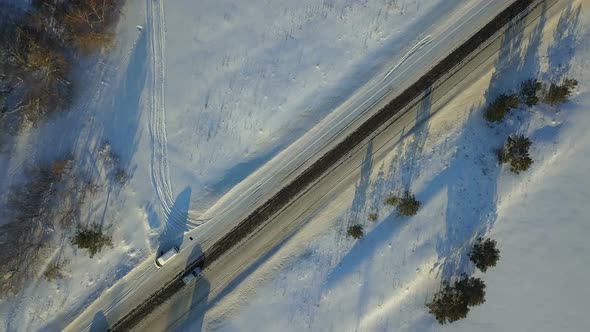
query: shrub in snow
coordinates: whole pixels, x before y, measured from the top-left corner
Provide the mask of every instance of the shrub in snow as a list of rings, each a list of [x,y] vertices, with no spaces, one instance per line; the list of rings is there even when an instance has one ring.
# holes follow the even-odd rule
[[[435,294],[432,302],[426,304],[426,306],[429,310],[429,313],[433,314],[439,324],[451,323],[466,317],[469,311],[468,305],[461,292],[457,289],[448,285],[446,285],[442,290]]]
[[[443,289],[434,295],[432,302],[426,304],[426,306],[440,324],[451,323],[466,317],[469,311],[469,307],[480,305],[485,302],[485,284],[481,279],[473,277],[469,278],[465,275],[462,275],[461,279],[452,286],[446,284]]]
[[[476,266],[479,269],[483,272],[486,272],[488,267],[492,267],[496,266],[496,264],[500,257],[500,253],[496,246],[496,241],[488,238],[484,240],[480,237],[477,242],[474,246],[471,251],[468,255],[470,259]]]
[[[373,222],[377,221],[378,217],[378,214],[376,212],[372,212],[368,214],[368,219]]]
[[[520,95],[523,103],[530,107],[534,106],[538,104],[540,99],[539,94],[543,87],[543,83],[536,79],[529,79],[522,82],[520,88]]]
[[[356,239],[358,239],[362,238],[364,234],[363,230],[363,226],[359,224],[356,224],[349,227],[347,233],[350,236]]]
[[[455,287],[460,293],[467,306],[475,306],[483,304],[485,301],[485,284],[481,279],[472,277],[470,278],[463,276],[455,285]]]
[[[114,172],[114,179],[118,185],[123,185],[128,181],[129,177],[129,176],[126,171],[122,168],[117,168]]]
[[[416,214],[418,210],[421,205],[420,201],[416,200],[415,195],[410,193],[409,191],[406,191],[402,197],[398,199],[398,203],[397,205],[398,211],[398,215],[403,216],[412,216]]]
[[[97,253],[101,251],[103,247],[107,246],[112,248],[112,240],[110,236],[106,235],[98,224],[93,224],[89,227],[79,228],[76,233],[71,242],[74,245],[81,249],[87,249],[91,258]]]
[[[517,174],[521,172],[529,169],[533,162],[529,155],[529,149],[532,144],[530,139],[522,135],[518,135],[514,136],[509,136],[503,148],[498,151],[498,158],[500,163],[509,163],[511,167],[511,171]]]
[[[112,31],[120,13],[119,9],[123,2],[116,0],[95,0],[73,1],[48,0],[44,1],[32,1],[37,10],[37,15],[32,17],[37,21],[37,25],[44,27],[48,30],[53,30],[57,34],[59,39],[65,41],[84,53],[88,53],[101,49],[110,45],[113,40],[113,35]]]
[[[395,206],[397,205],[399,201],[399,197],[395,195],[390,195],[387,199],[386,197],[385,203],[386,205]]]
[[[489,123],[493,122],[500,121],[504,118],[511,108],[515,108],[519,106],[520,100],[516,94],[507,95],[505,94],[500,94],[492,103],[488,105],[484,111],[484,117]]]
[[[58,46],[50,42],[50,38],[41,38],[36,31],[26,26],[26,22],[10,22],[0,22],[0,50],[0,95],[3,121],[8,128],[2,129],[13,133],[17,133],[25,128],[36,125],[49,114],[63,110],[69,101],[71,92],[70,85],[66,78],[70,65]]]
[[[577,80],[573,79],[564,79],[562,83],[560,84],[551,83],[548,89],[545,93],[544,102],[550,105],[555,106],[564,102],[567,101],[578,84]]]
[[[98,153],[101,159],[103,159],[104,163],[109,166],[116,165],[119,161],[119,155],[114,152],[109,142],[105,141],[100,147],[98,151]]]
[[[49,264],[44,273],[44,277],[45,277],[47,281],[51,282],[60,279],[64,278],[66,275],[63,270],[64,267],[67,262],[53,262]]]

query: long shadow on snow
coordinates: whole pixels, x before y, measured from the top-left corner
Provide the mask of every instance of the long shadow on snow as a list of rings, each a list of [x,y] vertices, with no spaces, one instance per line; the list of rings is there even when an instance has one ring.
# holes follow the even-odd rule
[[[547,72],[543,76],[544,79],[557,81],[565,77],[570,71],[571,61],[575,53],[575,47],[579,42],[588,41],[588,31],[580,31],[579,18],[581,10],[581,4],[574,8],[571,0],[561,14],[556,28],[553,35],[554,43],[548,48],[549,67]],[[585,39],[580,39],[580,35],[585,36]]]
[[[366,153],[361,165],[360,181],[355,186],[355,192],[350,211],[350,217],[346,226],[346,228],[355,223],[364,223],[365,218],[363,218],[366,207],[367,194],[370,186],[370,181],[373,165],[373,143],[372,141],[368,143]]]
[[[115,96],[106,103],[107,107],[101,115],[102,134],[110,143],[113,150],[119,157],[117,164],[107,172],[108,180],[107,197],[101,219],[101,225],[105,224],[105,219],[112,193],[117,196],[124,184],[117,183],[114,179],[114,172],[116,168],[122,168],[128,175],[130,179],[135,171],[129,169],[132,158],[136,151],[140,134],[139,130],[142,93],[145,87],[148,70],[147,33],[141,33],[130,58],[125,73],[117,86]],[[89,154],[89,158],[98,153]]]
[[[103,332],[108,330],[109,326],[109,324],[106,318],[106,317],[102,311],[100,311],[95,314],[89,330],[91,332]]]
[[[210,283],[202,274],[201,277],[195,279],[180,291],[174,304],[168,312],[170,318],[167,325],[169,330],[180,331],[202,331],[204,318],[207,308],[207,301],[210,291]],[[189,267],[194,260],[202,255],[202,248],[197,244],[193,249],[186,263],[185,271]]]
[[[419,173],[420,163],[420,156],[428,135],[429,127],[427,120],[432,110],[432,97],[429,92],[420,103],[416,116],[416,125],[405,134],[405,128],[400,143],[412,139],[405,148],[407,154],[401,159],[396,155],[391,161],[390,174],[385,175],[382,167],[373,185],[373,189],[370,194],[372,198],[371,203],[375,205],[382,204],[383,194],[391,192],[395,188],[409,189],[410,181]],[[379,223],[367,234],[351,248],[349,252],[340,261],[338,265],[330,274],[327,279],[326,288],[330,289],[340,281],[358,269],[358,265],[364,262],[364,257],[372,257],[382,244],[390,240],[391,235],[398,231],[408,221],[400,221],[395,211],[393,211]],[[361,297],[358,303],[359,311],[368,302],[367,292],[360,291]],[[401,177],[394,177],[394,172],[407,169],[411,174]],[[363,191],[363,205],[366,201],[368,191]],[[365,176],[369,179],[372,170],[367,170]],[[414,155],[410,159],[405,159],[410,153]],[[368,154],[365,159],[369,158]]]
[[[481,112],[471,112],[457,145],[457,150],[447,170],[436,178],[444,177],[443,181],[433,180],[433,187],[446,187],[448,202],[445,219],[445,233],[438,236],[436,248],[442,265],[442,276],[446,279],[457,276],[464,272],[472,272],[474,268],[469,262],[467,255],[471,242],[488,231],[496,221],[497,213],[497,184],[502,173],[506,176],[515,176],[499,167],[493,148],[501,147],[508,135],[525,131],[531,116],[530,111],[520,109],[511,111],[503,122],[490,126],[482,120]],[[541,64],[539,52],[547,19],[546,15],[547,7],[545,3],[540,17],[531,35],[526,38],[523,34],[524,21],[508,30],[503,37],[501,49],[490,84],[485,93],[485,105],[489,104],[500,94],[515,91],[523,80],[540,76]],[[566,47],[573,49],[578,22],[579,8],[573,10],[570,5],[562,12],[553,43],[549,49],[550,63],[554,62],[551,50]],[[540,128],[529,135],[534,138],[551,139],[558,135],[559,127],[554,128]],[[568,68],[572,56],[566,57],[559,55],[560,68]],[[427,188],[421,197],[430,196],[425,194],[434,190]],[[564,46],[562,40],[559,36],[563,36]],[[549,67],[549,73],[554,69]]]
[[[480,112],[476,112],[472,109],[455,144],[456,151],[450,161],[449,166],[428,183],[422,191],[417,193],[417,198],[425,204],[446,188],[448,199],[445,220],[445,232],[438,237],[436,247],[440,260],[444,262],[442,269],[443,275],[448,278],[469,271],[468,260],[465,254],[465,244],[474,239],[476,234],[484,232],[495,222],[497,181],[501,169],[497,164],[494,148],[502,144],[505,136],[496,135],[491,143],[487,134],[482,134],[490,131]],[[495,72],[491,83],[486,92],[486,104],[490,102],[499,94],[507,91],[508,82],[503,80],[506,73],[510,73],[511,87],[516,87],[519,82],[537,74],[539,63],[537,53],[541,39],[541,32],[545,22],[544,16],[531,36],[527,47],[523,47],[522,23],[508,30],[503,37]],[[351,249],[329,276],[326,288],[330,288],[355,271],[365,257],[371,257],[379,247],[391,239],[391,235],[412,219],[400,221],[394,211],[382,221]],[[428,121],[409,132],[414,134],[412,141],[405,147],[403,156],[393,158],[391,169],[399,172],[402,189],[409,189],[412,180],[420,175],[422,148],[427,138]],[[417,118],[427,117],[430,112],[428,103],[418,113]],[[394,189],[398,180],[380,179],[390,183],[389,187]],[[498,132],[507,129],[496,128]]]
[[[188,213],[190,205],[191,189],[188,185],[177,197],[172,208],[174,211],[178,211],[177,216],[180,218],[176,219],[169,218],[158,238],[158,256],[175,246],[179,248],[183,244],[184,233],[189,230],[186,224],[188,217]]]
[[[276,253],[297,234],[298,229],[306,224],[304,221],[298,228],[294,229],[278,243],[257,259],[249,266],[218,292],[217,295],[207,301],[206,306],[204,303],[199,305],[200,310],[206,311],[207,309],[215,306],[226,296],[237,289],[246,279],[249,276],[256,271]],[[216,330],[215,326],[211,327],[217,322],[212,322],[206,329]],[[317,212],[315,212],[308,216],[307,220],[313,219]]]
[[[447,169],[429,184],[422,195],[427,200],[440,190],[447,189],[447,207],[445,215],[445,231],[437,236],[436,248],[441,265],[442,277],[446,280],[464,273],[471,273],[474,269],[468,258],[467,253],[474,239],[485,233],[493,226],[497,216],[497,186],[502,170],[498,163],[494,149],[501,146],[507,136],[515,131],[520,125],[520,121],[508,121],[490,126],[484,120],[481,112],[472,108],[460,135],[456,141],[456,150]],[[491,103],[498,95],[518,88],[523,80],[538,76],[540,68],[539,53],[543,29],[546,23],[546,2],[539,20],[530,36],[526,37],[524,33],[525,22],[521,21],[510,28],[504,34],[491,81],[485,93],[484,105]]]
[[[60,158],[74,156],[76,160],[71,173],[79,177],[75,181],[87,180],[87,176],[100,179],[100,174],[96,166],[97,162],[92,151],[98,137],[108,128],[116,127],[124,118],[127,125],[120,131],[125,133],[124,140],[128,147],[122,162],[128,162],[135,151],[132,147],[136,145],[135,139],[138,126],[138,108],[133,109],[133,104],[112,104],[110,108],[104,112],[93,107],[92,103],[96,101],[97,91],[103,88],[104,80],[100,73],[95,77],[90,77],[87,84],[80,81],[72,92],[74,98],[69,111],[51,117],[29,132],[29,151],[26,159],[33,165],[47,163]],[[145,58],[145,42],[139,42],[129,66],[127,75],[137,75],[140,83],[144,69],[141,64],[142,58]],[[89,71],[96,70],[96,59],[88,60],[80,59],[74,68],[74,72],[69,79],[83,77]],[[103,219],[108,203],[101,212],[97,207],[89,207],[90,213],[81,215],[70,223],[84,224],[99,219]],[[70,233],[77,228],[70,225],[61,226],[56,224],[59,246],[56,250],[63,250],[68,247]],[[44,282],[38,282],[27,290],[35,295],[37,287],[45,287]],[[128,264],[123,264],[117,273],[125,274],[132,268]],[[66,193],[70,201],[76,201],[79,193],[73,191]],[[97,126],[96,118],[105,117],[104,128]],[[86,300],[91,301],[97,298],[103,290],[98,290]],[[23,319],[17,315],[11,315],[8,322]],[[43,322],[42,326],[49,326],[58,321],[54,319],[48,323]],[[124,90],[130,89],[131,85],[120,88],[122,94]],[[141,92],[134,90],[137,100]],[[66,294],[62,298],[65,302]],[[125,163],[124,168],[129,168]],[[9,178],[21,178],[13,176]]]

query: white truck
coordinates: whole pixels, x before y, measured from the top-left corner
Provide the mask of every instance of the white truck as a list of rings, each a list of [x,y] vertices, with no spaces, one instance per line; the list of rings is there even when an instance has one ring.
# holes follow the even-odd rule
[[[193,281],[193,280],[201,275],[202,271],[199,267],[197,267],[182,278],[182,279],[186,286],[187,285]]]
[[[177,247],[174,247],[169,250],[156,259],[155,263],[157,268],[160,268],[175,256],[178,254],[179,250]]]

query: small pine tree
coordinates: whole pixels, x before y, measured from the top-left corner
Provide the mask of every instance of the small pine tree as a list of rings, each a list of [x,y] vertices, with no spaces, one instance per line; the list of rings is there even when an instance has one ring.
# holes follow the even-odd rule
[[[399,197],[393,194],[386,198],[385,203],[387,205],[391,206],[395,206],[397,205],[399,201]]]
[[[533,142],[528,138],[522,135],[517,135],[515,136],[509,136],[503,148],[498,153],[498,158],[500,163],[510,163],[511,171],[518,174],[529,169],[533,162],[529,155],[529,149]]]
[[[500,251],[496,247],[497,241],[488,238],[484,240],[480,237],[468,255],[470,259],[476,266],[479,269],[483,272],[486,272],[488,267],[492,267],[496,266],[496,264],[500,257]]]
[[[564,79],[562,84],[551,83],[548,89],[545,94],[544,98],[544,102],[550,105],[555,106],[567,101],[571,96],[571,95],[578,84],[577,80],[573,79]]]
[[[529,79],[522,82],[521,85],[520,93],[523,103],[530,107],[534,106],[538,104],[540,99],[538,95],[540,91],[541,91],[543,87],[543,83],[536,79]]]
[[[356,224],[349,227],[347,233],[350,236],[356,239],[358,239],[362,238],[364,234],[363,229],[363,225],[359,224]]]
[[[435,294],[432,302],[426,304],[426,306],[429,310],[429,313],[433,314],[438,323],[442,325],[447,323],[451,323],[466,317],[469,311],[469,308],[467,302],[460,291],[453,287],[446,285],[443,290]]]
[[[121,185],[121,186],[125,184],[129,179],[129,176],[127,172],[122,168],[117,168],[114,172],[114,178],[117,184]]]
[[[501,94],[490,104],[487,107],[484,111],[484,117],[489,123],[500,121],[504,118],[511,108],[515,108],[519,106],[520,100],[516,94],[507,95],[505,94]]]
[[[451,323],[466,317],[469,311],[469,307],[480,305],[485,302],[485,284],[481,279],[473,277],[469,278],[464,273],[460,280],[456,282],[454,286],[450,286],[447,282],[443,289],[434,295],[432,302],[425,304],[429,311],[441,325],[447,323]]]
[[[462,294],[462,298],[464,299],[468,306],[475,306],[483,304],[485,301],[485,291],[486,285],[480,278],[476,278],[472,277],[468,279],[466,275],[463,275],[461,279],[455,284],[455,288]]]
[[[421,205],[420,201],[416,200],[415,195],[410,193],[409,191],[406,191],[403,197],[400,198],[397,206],[398,210],[398,215],[403,216],[415,216],[418,210]]]
[[[378,220],[378,214],[376,212],[372,212],[368,214],[368,217],[369,221],[370,221],[374,222]]]
[[[66,275],[63,270],[66,263],[68,262],[66,261],[62,262],[51,262],[47,267],[44,273],[44,276],[48,282],[51,282],[64,278]]]
[[[112,248],[112,241],[111,237],[103,233],[101,227],[97,224],[93,224],[89,227],[80,228],[72,239],[71,243],[81,249],[87,249],[91,258],[97,253],[101,251],[104,246],[108,246]]]

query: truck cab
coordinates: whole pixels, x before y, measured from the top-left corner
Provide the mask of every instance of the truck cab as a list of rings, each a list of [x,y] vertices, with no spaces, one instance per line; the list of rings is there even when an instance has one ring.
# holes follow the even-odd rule
[[[175,256],[178,254],[179,250],[177,247],[173,247],[156,259],[156,260],[155,264],[157,268],[160,268],[173,258]]]
[[[198,277],[202,274],[202,272],[201,268],[198,267],[196,268],[184,276],[182,279],[185,285],[187,285],[192,282],[193,282],[194,279]]]

